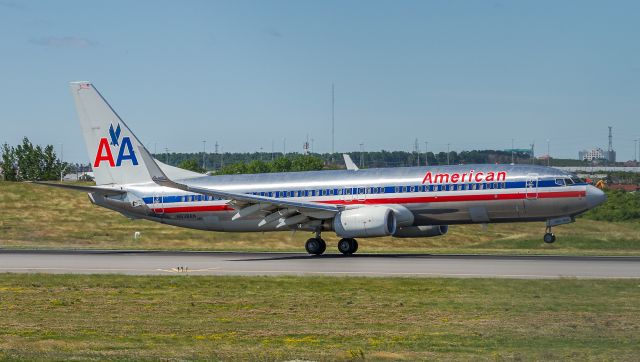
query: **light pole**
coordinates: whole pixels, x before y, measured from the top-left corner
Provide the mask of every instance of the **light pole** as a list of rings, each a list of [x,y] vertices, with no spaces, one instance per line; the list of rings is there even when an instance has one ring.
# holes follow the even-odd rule
[[[60,162],[63,163],[64,156],[63,151],[63,145],[61,142],[60,147]],[[64,168],[60,173],[60,181],[63,181],[63,176]],[[635,153],[635,148],[634,151]]]
[[[202,167],[206,172],[206,140],[203,140],[203,152],[202,163]]]
[[[429,142],[425,141],[425,166],[428,166],[428,143]]]
[[[547,141],[547,165],[549,168],[550,164],[550,139],[545,140]]]
[[[360,143],[360,168],[364,168],[364,149],[364,143]]]
[[[514,140],[512,137],[511,142],[511,164],[514,164]]]
[[[640,139],[636,139],[635,141],[634,139],[634,162],[637,162],[638,158],[638,152],[636,150],[638,147],[638,143],[640,140]]]
[[[450,143],[448,143],[447,146],[447,165],[450,165]]]

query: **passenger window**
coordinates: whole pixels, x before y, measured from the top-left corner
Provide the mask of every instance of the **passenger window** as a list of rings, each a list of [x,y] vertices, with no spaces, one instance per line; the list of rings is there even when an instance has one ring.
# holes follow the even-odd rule
[[[564,179],[560,178],[556,178],[558,179],[555,179],[555,184],[559,186],[565,186],[565,184]]]

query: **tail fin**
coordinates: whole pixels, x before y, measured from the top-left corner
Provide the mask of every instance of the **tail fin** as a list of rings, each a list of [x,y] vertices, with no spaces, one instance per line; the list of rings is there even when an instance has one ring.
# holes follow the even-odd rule
[[[88,153],[93,169],[97,185],[152,182],[144,164],[144,160],[137,153],[142,144],[124,122],[111,107],[90,82],[73,82],[70,84]]]

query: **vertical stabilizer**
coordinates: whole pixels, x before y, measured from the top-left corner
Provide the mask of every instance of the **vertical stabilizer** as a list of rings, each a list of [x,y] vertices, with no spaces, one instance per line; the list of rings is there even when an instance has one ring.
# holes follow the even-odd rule
[[[94,171],[95,179],[97,185],[138,183],[151,181],[144,164],[144,160],[137,153],[141,143],[91,83],[87,82],[72,82],[70,86],[75,103],[90,161]]]

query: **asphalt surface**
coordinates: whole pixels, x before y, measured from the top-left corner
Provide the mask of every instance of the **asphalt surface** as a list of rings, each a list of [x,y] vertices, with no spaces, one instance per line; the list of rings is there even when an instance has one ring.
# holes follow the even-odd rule
[[[316,275],[363,276],[434,277],[454,277],[473,278],[488,277],[534,279],[558,278],[640,278],[640,257],[604,257],[451,255],[407,254],[358,254],[348,257],[332,254],[318,256],[296,253],[193,252],[133,251],[108,251],[0,250],[0,272],[21,273],[53,273],[98,274],[110,273],[140,275]]]

